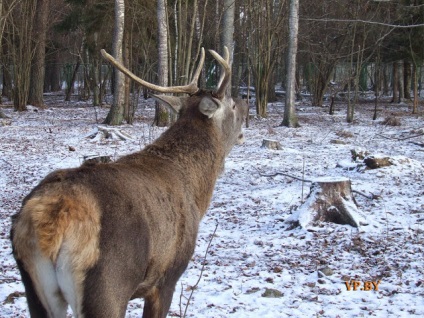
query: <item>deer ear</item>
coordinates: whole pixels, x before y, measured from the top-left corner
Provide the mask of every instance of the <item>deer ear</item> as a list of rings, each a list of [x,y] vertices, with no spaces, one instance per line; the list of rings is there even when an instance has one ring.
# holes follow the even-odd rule
[[[202,99],[199,105],[199,109],[201,113],[205,115],[209,118],[212,118],[215,113],[218,109],[219,108],[219,104],[214,100],[206,97]]]
[[[156,101],[161,102],[169,109],[173,112],[175,113],[179,113],[182,108],[184,103],[183,100],[184,98],[172,96],[164,95],[159,95],[151,94],[151,97],[156,100]]]

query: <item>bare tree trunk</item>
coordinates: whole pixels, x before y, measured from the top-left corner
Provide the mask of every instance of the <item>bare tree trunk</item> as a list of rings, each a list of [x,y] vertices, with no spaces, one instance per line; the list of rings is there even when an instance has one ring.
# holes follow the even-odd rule
[[[392,92],[393,90],[392,99],[391,103],[398,103],[399,101],[399,94],[398,96],[399,88],[399,82],[398,73],[399,75],[398,68],[398,62],[396,61],[394,62],[393,63],[393,67],[392,74],[393,72],[392,79]]]
[[[382,73],[382,95],[386,96],[389,95],[389,90],[390,72],[389,67],[390,69],[390,64],[386,63],[384,63]]]
[[[92,103],[93,106],[99,106],[100,104],[100,56],[96,53],[92,55],[89,72],[90,74],[90,84],[93,92]],[[97,48],[93,51],[98,52],[98,32],[95,32],[93,36],[94,38],[94,47]]]
[[[168,28],[166,4],[166,0],[157,0],[157,9],[158,31],[158,79],[159,85],[164,86],[168,86]],[[169,125],[169,115],[166,107],[157,102],[156,103],[156,110],[155,114],[154,125],[162,127]]]
[[[404,62],[405,61],[401,60],[397,63],[399,63],[397,70],[398,70],[398,79],[399,97],[399,103],[403,102],[405,98],[404,91],[404,77],[403,73],[404,67]]]
[[[414,63],[413,68],[413,76],[412,74],[413,82],[413,94],[414,98],[413,103],[413,108],[412,112],[413,114],[417,114],[418,112],[418,102],[419,98],[418,93],[418,68],[416,64],[417,63]]]
[[[73,88],[79,68],[81,63],[80,61],[80,57],[78,57],[77,60],[77,62],[74,69],[69,85],[66,90],[65,99],[65,101],[70,101]]]
[[[373,120],[377,120],[377,114],[379,97],[380,93],[381,77],[382,69],[380,55],[380,47],[378,47],[376,60],[375,73],[375,84],[374,88],[375,92],[375,102],[374,109]],[[384,68],[383,71],[384,73]]]
[[[18,111],[25,111],[28,100],[30,84],[30,78],[31,66],[33,59],[33,52],[31,43],[32,39],[34,23],[34,18],[36,10],[36,0],[27,0],[19,3],[14,7],[9,17],[9,18],[13,20],[8,23],[10,40],[11,45],[9,49],[11,56],[11,62],[14,64],[13,79],[14,86],[13,93],[14,110]]]
[[[348,80],[348,102],[347,107],[346,122],[348,123],[352,123],[354,118],[354,111],[355,105],[356,104],[352,103],[351,96],[351,75]],[[353,30],[353,32],[350,57],[350,71],[349,69],[350,74],[355,74],[355,78],[354,76],[355,81],[354,86],[356,87],[357,80],[358,76],[357,71],[355,73],[354,68],[354,61],[355,41],[357,29],[357,24],[355,24]],[[356,89],[355,90],[356,93]]]
[[[35,26],[33,30],[34,55],[33,62],[31,66],[30,83],[28,101],[31,105],[42,108],[45,107],[43,98],[45,70],[45,58],[46,40],[50,0],[37,0],[35,19]]]
[[[239,29],[234,34],[233,62],[232,67],[233,71],[232,76],[232,90],[231,95],[234,97],[239,97],[240,86],[243,69],[244,65],[243,60],[243,51],[245,47],[245,43],[243,43],[244,28],[244,24],[240,24]],[[235,1],[235,16],[240,17],[242,10],[240,4],[240,0]]]
[[[288,49],[286,71],[287,69],[286,78],[286,95],[285,101],[284,116],[283,121],[281,125],[289,127],[298,127],[299,125],[296,113],[295,103],[296,85],[296,63],[298,40],[299,14],[299,0],[290,0],[289,29],[289,40]]]
[[[261,117],[267,117],[267,107],[269,99],[269,91],[275,87],[270,87],[271,78],[274,73],[275,66],[283,44],[280,44],[278,35],[284,32],[284,21],[285,17],[284,12],[285,7],[283,2],[266,0],[267,1],[256,1],[250,0],[248,4],[248,32],[255,35],[249,35],[247,43],[251,68],[254,77],[255,95],[255,100],[257,115]]]
[[[228,49],[230,54],[230,65],[232,65],[233,59],[234,47],[233,42],[234,44],[234,28],[235,6],[235,0],[224,0],[223,9],[224,10],[223,15],[222,23],[221,44],[222,49],[225,45]],[[227,94],[231,96],[231,80],[227,88]]]
[[[114,125],[118,125],[122,124],[124,116],[124,99],[125,81],[123,73],[115,69],[114,75],[115,81],[115,89],[114,94],[113,103],[109,112],[104,122],[105,124]],[[123,62],[123,39],[125,16],[125,0],[115,0],[115,21],[113,45],[113,54],[116,60],[121,63]]]
[[[9,69],[6,65],[3,65],[2,68],[3,79],[2,83],[3,83],[2,87],[2,91],[1,96],[6,98],[11,101],[13,98],[13,93],[12,76]]]
[[[44,80],[44,92],[57,92],[61,90],[60,79],[60,55],[57,47],[53,46],[50,50],[47,50],[46,57],[46,72]]]
[[[405,60],[404,63],[403,68],[404,88],[404,98],[408,100],[411,100],[411,89],[412,75],[411,62]]]

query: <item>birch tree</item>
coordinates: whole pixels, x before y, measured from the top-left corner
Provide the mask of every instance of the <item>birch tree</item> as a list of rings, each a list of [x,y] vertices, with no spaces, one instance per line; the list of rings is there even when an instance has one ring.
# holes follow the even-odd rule
[[[168,24],[166,2],[165,0],[158,0],[157,3],[158,34],[158,81],[160,86],[168,86],[168,75],[169,71],[168,64]],[[169,122],[169,115],[167,110],[164,106],[157,102],[156,106],[154,124],[158,126],[167,126]]]
[[[296,61],[298,41],[299,13],[299,0],[290,0],[289,19],[289,38],[287,59],[286,72],[286,92],[285,103],[284,116],[282,124],[283,126],[292,127],[297,127],[299,126],[295,108],[296,74]]]
[[[122,124],[124,116],[124,103],[125,85],[125,81],[123,73],[118,71],[119,70],[114,70],[115,88],[113,99],[113,103],[109,112],[104,122],[105,124],[114,125],[118,125]],[[125,12],[125,0],[115,0],[115,21],[113,39],[113,46],[112,53],[116,60],[122,64],[123,64],[123,36],[124,32]]]
[[[222,27],[221,40],[221,46],[223,49],[225,45],[228,49],[230,54],[230,64],[231,66],[233,61],[234,45],[234,28],[235,6],[235,0],[224,0],[223,9]],[[231,96],[231,80],[227,88],[227,94]]]

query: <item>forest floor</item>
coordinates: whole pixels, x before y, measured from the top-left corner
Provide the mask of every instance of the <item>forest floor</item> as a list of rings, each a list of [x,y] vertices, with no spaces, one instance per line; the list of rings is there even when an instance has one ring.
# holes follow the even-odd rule
[[[249,127],[245,129],[245,144],[235,147],[226,162],[225,172],[218,181],[211,206],[200,227],[196,250],[186,271],[177,286],[169,316],[210,317],[424,317],[424,114],[411,115],[411,105],[380,103],[377,120],[372,120],[374,104],[366,102],[357,105],[354,123],[346,123],[346,105],[336,105],[336,113],[329,116],[327,107],[312,107],[305,101],[296,105],[301,128],[280,127],[284,104],[277,102],[269,105],[269,118],[256,119],[252,105]],[[93,108],[86,102],[63,103],[63,96],[49,96],[48,109],[14,113],[9,104],[1,107],[9,119],[0,119],[0,317],[28,317],[24,289],[13,258],[9,241],[10,217],[19,210],[23,198],[48,173],[55,169],[79,166],[86,156],[110,156],[114,159],[142,148],[160,135],[163,129],[151,127],[154,108],[151,100],[143,101],[137,111],[134,125],[122,125],[117,129],[133,137],[127,140],[92,137],[109,108]],[[301,206],[309,192],[309,184],[281,174],[271,177],[261,176],[278,172],[309,179],[326,176],[350,178],[353,190],[375,197],[371,199],[355,193],[356,202],[368,225],[356,228],[346,225],[322,223],[308,229],[298,228],[290,230],[284,221]],[[360,161],[352,163],[351,150],[362,151],[370,155],[390,157],[392,165],[377,169],[366,169]],[[142,316],[143,300],[133,300],[128,304],[127,317]],[[261,148],[263,138],[274,139],[281,143],[282,151]]]

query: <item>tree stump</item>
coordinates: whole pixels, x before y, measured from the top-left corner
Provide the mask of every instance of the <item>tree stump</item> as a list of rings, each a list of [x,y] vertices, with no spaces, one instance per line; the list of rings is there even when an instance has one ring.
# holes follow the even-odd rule
[[[112,162],[112,160],[110,156],[84,156],[83,160],[83,164],[86,165],[90,165],[100,163],[107,163]]]
[[[280,143],[276,140],[267,139],[263,139],[262,146],[260,147],[265,148],[266,148],[274,150],[282,150],[282,147]]]
[[[330,222],[338,224],[346,224],[355,227],[362,225],[366,225],[366,221],[359,210],[352,193],[350,180],[342,177],[336,178],[325,177],[316,179],[312,183],[309,194],[305,201],[285,222],[291,225],[290,229],[300,226],[304,228],[315,226],[321,222]]]

